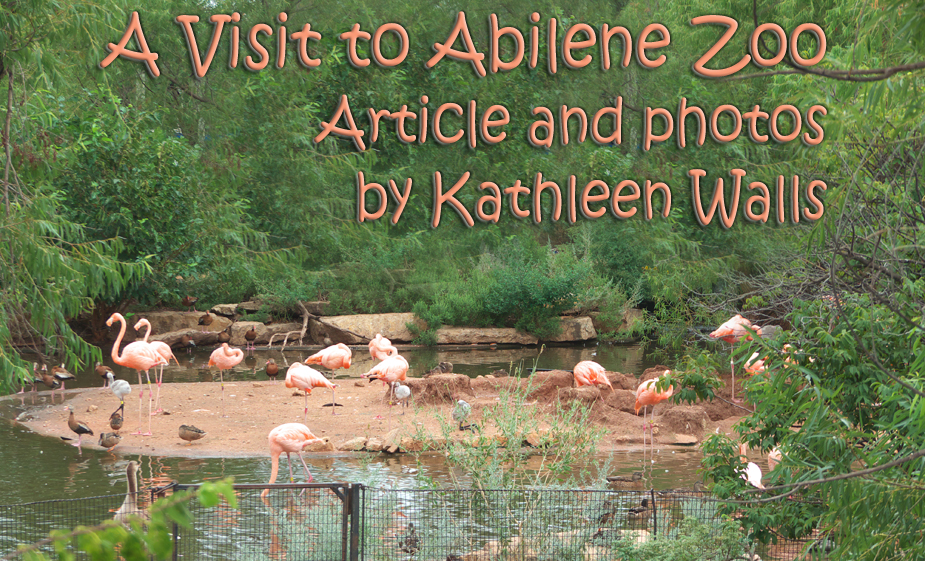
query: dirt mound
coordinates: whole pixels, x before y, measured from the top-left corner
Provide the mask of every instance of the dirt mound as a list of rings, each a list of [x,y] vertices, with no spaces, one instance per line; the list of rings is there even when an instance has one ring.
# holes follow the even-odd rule
[[[558,399],[561,405],[570,402],[576,402],[591,406],[596,402],[602,399],[602,393],[600,389],[596,387],[586,386],[575,388],[562,388],[558,389]],[[611,393],[608,388],[605,393]]]
[[[459,374],[436,374],[426,379],[409,379],[404,382],[411,388],[413,397],[416,403],[430,405],[455,403],[458,398],[465,398],[462,396],[475,397],[471,384],[471,379],[467,376]]]
[[[635,390],[637,383],[637,379],[632,374],[623,374],[619,372],[607,372],[608,379],[610,380],[612,385],[615,390],[623,389],[624,390]]]
[[[494,393],[516,386],[520,385],[520,379],[511,377],[503,378],[489,378],[481,376],[471,380],[470,384],[472,389],[477,392],[488,393]]]
[[[699,441],[714,428],[714,424],[702,406],[675,406],[656,418],[656,423],[669,432],[694,436]]]
[[[558,398],[558,390],[561,388],[571,388],[574,384],[574,377],[572,373],[560,370],[553,370],[553,371],[537,373],[530,377],[529,379],[534,389],[527,397],[528,401],[532,401],[536,400],[545,403],[556,401]]]
[[[609,407],[616,410],[635,415],[634,407],[635,401],[635,391],[616,389],[612,392],[608,391],[604,393],[604,404]]]
[[[670,370],[667,366],[661,365],[656,365],[655,367],[649,368],[645,370],[637,382],[641,383],[650,379],[654,379],[662,375],[666,370]]]

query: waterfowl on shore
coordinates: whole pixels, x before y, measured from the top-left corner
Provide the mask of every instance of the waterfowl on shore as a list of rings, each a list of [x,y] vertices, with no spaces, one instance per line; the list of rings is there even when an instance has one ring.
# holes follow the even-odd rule
[[[74,445],[81,451],[82,436],[85,434],[94,435],[93,432],[87,424],[76,419],[73,409],[66,405],[64,410],[69,411],[68,426],[72,432],[78,435],[78,442]]]
[[[401,404],[403,409],[402,415],[405,415],[404,408],[406,407],[411,396],[411,390],[409,386],[404,385],[397,381],[393,383],[393,394],[397,402]]]
[[[195,312],[195,305],[199,298],[198,297],[194,297],[187,295],[182,299],[182,305],[188,308],[188,311]]]
[[[106,448],[110,451],[119,444],[122,439],[120,435],[114,432],[105,432],[100,435],[99,444],[102,447]]]
[[[415,554],[421,549],[421,537],[416,534],[415,528],[413,522],[409,522],[407,530],[402,539],[399,540],[399,547],[402,552],[407,553],[413,556]]]
[[[193,441],[203,438],[206,434],[206,432],[191,425],[181,425],[178,431],[179,437],[183,440],[189,442],[190,447]]]
[[[76,377],[65,369],[63,363],[59,366],[52,367],[51,373],[53,377],[61,382],[61,390],[64,391],[65,389],[65,382],[68,380],[76,380]]]
[[[221,344],[229,343],[231,339],[231,335],[230,332],[231,328],[230,324],[227,328],[218,334],[218,342]]]
[[[109,379],[107,374],[112,374],[113,372],[111,368],[107,366],[103,365],[99,362],[97,362],[95,368],[96,374],[100,376],[104,381],[104,389],[108,387],[109,383]]]
[[[203,326],[202,332],[206,332],[208,327],[212,324],[214,318],[213,318],[211,314],[207,311],[204,315],[200,316],[198,321],[198,325]]]
[[[460,432],[472,428],[473,424],[466,425],[464,426],[463,424],[471,413],[471,406],[465,401],[461,399],[458,399],[452,413],[453,418],[458,424]]]
[[[41,370],[36,370],[36,382],[40,382],[42,383],[52,390],[51,398],[54,404],[54,391],[61,387],[61,382],[47,372],[46,366],[41,364]],[[34,369],[39,366],[35,363]]]
[[[115,431],[119,431],[122,427],[124,422],[124,401],[118,409],[113,412],[110,417],[110,425],[111,429]]]
[[[274,359],[271,358],[266,361],[266,366],[265,371],[267,376],[275,382],[279,374],[279,368]]]

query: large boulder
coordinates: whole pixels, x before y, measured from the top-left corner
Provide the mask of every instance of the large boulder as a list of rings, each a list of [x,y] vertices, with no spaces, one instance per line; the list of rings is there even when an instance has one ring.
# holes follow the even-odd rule
[[[438,329],[436,335],[438,344],[511,344],[534,345],[538,343],[537,338],[533,336],[516,330],[512,328],[486,328],[464,327],[443,327]]]
[[[596,339],[597,335],[591,318],[587,316],[573,317],[567,316],[560,318],[560,322],[561,330],[559,334],[547,340],[551,342],[563,342],[582,341]]]
[[[423,326],[421,322],[415,318],[413,313],[387,313],[385,314],[361,314],[345,316],[326,316],[323,323],[316,321],[310,321],[311,337],[320,344],[328,337],[333,343],[342,342],[349,345],[353,345],[366,343],[380,333],[394,343],[408,343],[414,338],[406,324],[411,323]]]
[[[167,333],[188,330],[196,330],[201,332],[202,327],[198,325],[199,318],[203,316],[203,312],[191,312],[166,311],[162,312],[149,312],[134,314],[126,320],[128,324],[123,342],[130,342],[143,337],[144,329],[137,333],[132,327],[137,321],[143,318],[148,319],[151,325],[151,336],[152,340]],[[213,322],[208,328],[208,332],[217,333],[222,331],[233,323],[227,318],[213,315]],[[115,324],[111,331],[113,340],[118,332]]]
[[[618,323],[607,321],[602,317],[602,312],[598,311],[590,312],[589,315],[593,322],[594,327],[597,331],[601,331],[609,333],[618,332],[629,332],[638,322],[642,322],[644,318],[642,309],[630,308],[623,313],[621,321]]]
[[[302,326],[300,323],[286,323],[266,325],[260,322],[240,321],[232,325],[230,344],[234,346],[241,346],[247,344],[244,336],[253,326],[258,334],[254,344],[265,344],[270,340],[271,336],[278,335],[274,337],[274,343],[283,344],[283,339],[282,334],[293,332],[297,332],[289,336],[289,340],[297,340]]]

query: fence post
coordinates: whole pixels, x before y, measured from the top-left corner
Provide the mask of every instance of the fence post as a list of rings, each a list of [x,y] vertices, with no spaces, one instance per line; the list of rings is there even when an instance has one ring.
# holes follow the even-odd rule
[[[650,490],[650,495],[652,504],[653,516],[653,540],[658,538],[657,537],[658,524],[657,519],[657,511],[655,499],[654,488]]]
[[[360,555],[360,540],[361,522],[363,507],[361,500],[361,496],[362,484],[351,484],[349,487],[348,498],[348,502],[350,510],[350,528],[349,561],[359,561]]]
[[[173,524],[173,550],[172,557],[173,561],[178,561],[178,555],[178,525],[175,521]]]

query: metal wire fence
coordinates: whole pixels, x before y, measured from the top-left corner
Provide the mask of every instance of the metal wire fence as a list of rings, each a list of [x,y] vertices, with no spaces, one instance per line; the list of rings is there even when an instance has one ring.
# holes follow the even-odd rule
[[[354,484],[294,484],[286,485],[235,485],[239,508],[233,510],[225,503],[206,509],[193,504],[193,528],[174,528],[174,559],[296,560],[509,561],[572,560],[593,561],[625,558],[628,548],[652,546],[655,540],[681,540],[691,529],[693,520],[700,534],[697,546],[716,559],[749,559],[752,552],[764,560],[826,559],[821,537],[754,547],[749,553],[742,549],[739,529],[718,514],[721,504],[708,494],[691,491],[632,491],[516,489],[479,490],[469,489],[383,489]],[[0,556],[15,550],[18,544],[36,542],[48,536],[50,530],[97,524],[112,517],[125,495],[0,506]],[[261,491],[270,487],[268,497],[261,499]]]

